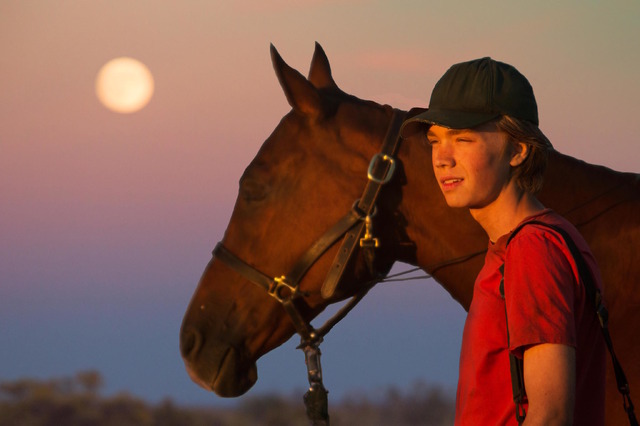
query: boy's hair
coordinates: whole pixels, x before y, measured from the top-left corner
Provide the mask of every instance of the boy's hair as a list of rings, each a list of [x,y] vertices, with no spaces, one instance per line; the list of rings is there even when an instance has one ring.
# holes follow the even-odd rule
[[[538,126],[528,121],[515,118],[507,115],[503,115],[495,121],[497,128],[507,134],[511,143],[522,142],[530,146],[530,151],[523,163],[513,169],[512,176],[516,181],[517,185],[523,190],[533,194],[537,193],[542,187],[544,178],[544,174],[547,166],[549,151],[554,148],[548,138],[542,132]]]

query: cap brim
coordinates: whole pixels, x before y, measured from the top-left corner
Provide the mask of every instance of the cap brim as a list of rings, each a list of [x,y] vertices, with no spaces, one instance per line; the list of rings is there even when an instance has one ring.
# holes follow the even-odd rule
[[[413,136],[432,125],[436,125],[452,129],[467,129],[476,127],[500,116],[500,113],[490,114],[486,113],[459,111],[441,110],[428,110],[405,121],[400,129],[400,133],[403,138],[408,138]]]

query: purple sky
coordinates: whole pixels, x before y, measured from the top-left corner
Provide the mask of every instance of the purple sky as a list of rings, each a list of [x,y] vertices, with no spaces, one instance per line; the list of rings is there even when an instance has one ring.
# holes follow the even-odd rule
[[[640,4],[636,1],[569,1],[557,3],[413,1],[381,2],[361,0],[245,1],[86,1],[30,2],[7,0],[0,3],[0,292],[0,380],[72,374],[80,369],[97,368],[105,375],[108,391],[126,390],[154,401],[169,396],[181,402],[223,403],[199,388],[188,379],[178,352],[178,333],[182,316],[215,242],[221,238],[234,202],[239,176],[273,128],[289,109],[272,70],[268,48],[272,41],[288,63],[306,74],[315,41],[320,41],[329,57],[337,83],[350,94],[400,107],[425,106],[433,85],[450,64],[486,55],[513,64],[532,81],[540,109],[541,127],[560,151],[617,169],[638,172],[638,113],[640,54]],[[435,282],[422,281],[379,287],[325,340],[323,362],[326,384],[334,398],[354,389],[370,389],[389,384],[404,386],[419,378],[454,389],[463,312]],[[155,76],[156,92],[148,107],[129,116],[111,112],[97,102],[93,84],[100,66],[117,56],[131,56],[145,63]],[[259,362],[259,382],[249,394],[275,389],[287,393],[307,386],[302,353],[294,350],[295,338]]]

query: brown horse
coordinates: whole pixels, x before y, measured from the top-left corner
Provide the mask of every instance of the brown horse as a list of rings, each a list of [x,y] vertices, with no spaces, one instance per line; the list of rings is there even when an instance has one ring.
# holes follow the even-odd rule
[[[272,46],[272,59],[276,73],[292,110],[280,122],[241,177],[237,201],[222,244],[237,257],[268,276],[277,278],[291,270],[297,259],[350,210],[367,183],[368,162],[378,152],[395,112],[391,107],[356,98],[340,90],[332,78],[329,62],[320,46],[316,45],[308,79],[287,65]],[[569,218],[585,236],[599,262],[606,285],[605,295],[610,311],[610,327],[620,361],[625,367],[632,391],[640,392],[640,340],[632,336],[640,324],[640,293],[633,285],[640,271],[640,180],[637,174],[620,173],[554,152],[551,156],[544,188],[539,196],[543,203]],[[466,211],[447,207],[431,171],[430,148],[405,139],[396,154],[396,171],[391,181],[383,187],[377,201],[372,230],[380,242],[374,262],[378,270],[387,271],[395,260],[418,266],[429,273],[467,310],[471,301],[474,279],[482,264],[488,237]],[[262,289],[214,256],[205,270],[186,313],[181,330],[181,350],[188,371],[194,381],[221,396],[232,397],[245,393],[257,380],[256,359],[287,341],[296,330],[282,306]],[[335,242],[310,267],[300,282],[301,297],[294,302],[302,317],[310,321],[329,304],[350,297],[373,278],[360,249],[346,269],[335,293],[327,299],[319,291],[340,245]],[[607,376],[607,424],[623,424],[626,420],[612,375]],[[404,118],[412,113],[400,112]]]

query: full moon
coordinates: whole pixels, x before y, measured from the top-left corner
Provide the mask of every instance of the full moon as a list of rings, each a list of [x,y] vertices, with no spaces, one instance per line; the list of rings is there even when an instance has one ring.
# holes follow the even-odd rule
[[[120,113],[132,113],[141,109],[147,105],[153,95],[154,89],[154,80],[152,75],[148,68],[141,62],[135,59],[127,57],[120,57],[111,60],[104,65],[98,73],[96,80],[96,94],[101,103],[106,107],[113,111]]]

